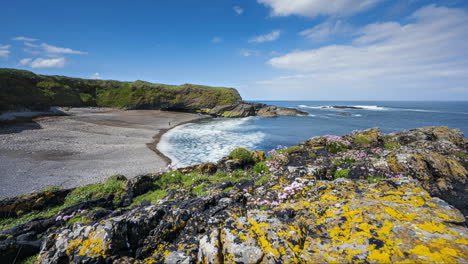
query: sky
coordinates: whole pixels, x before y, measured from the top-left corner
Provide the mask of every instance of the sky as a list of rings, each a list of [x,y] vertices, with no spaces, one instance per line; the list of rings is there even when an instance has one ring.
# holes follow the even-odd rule
[[[237,88],[244,99],[251,100],[468,100],[468,1],[464,0],[219,0],[176,0],[96,1],[16,0],[2,2],[0,21],[0,67],[25,69],[41,74],[61,75],[84,78],[109,79],[128,81],[141,80],[159,83],[174,84],[190,83]]]

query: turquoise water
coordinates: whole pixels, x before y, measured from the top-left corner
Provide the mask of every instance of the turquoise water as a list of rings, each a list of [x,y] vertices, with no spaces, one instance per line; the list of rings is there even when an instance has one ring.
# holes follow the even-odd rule
[[[175,164],[183,166],[206,162],[215,162],[236,147],[240,146],[252,149],[268,151],[279,145],[288,146],[294,145],[309,138],[326,134],[337,135],[343,135],[351,132],[356,129],[360,130],[378,126],[385,133],[427,126],[448,126],[452,128],[460,128],[467,136],[468,130],[468,102],[427,102],[351,101],[261,101],[259,102],[280,106],[291,107],[308,112],[310,116],[292,116],[272,118],[253,117],[237,119],[228,119],[220,118],[207,120],[178,127],[164,135],[158,147],[161,151],[172,159]],[[346,106],[358,106],[366,109],[344,109],[322,108],[335,105]],[[348,113],[352,116],[339,116],[338,113]]]

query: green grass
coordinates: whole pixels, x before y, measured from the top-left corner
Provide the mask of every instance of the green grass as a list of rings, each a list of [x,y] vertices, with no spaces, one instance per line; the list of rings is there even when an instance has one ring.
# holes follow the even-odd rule
[[[37,259],[39,255],[34,255],[30,257],[23,260],[19,262],[16,263],[20,264],[33,264]]]
[[[400,147],[401,146],[397,143],[393,142],[388,142],[384,144],[384,147],[387,149],[392,149]]]
[[[383,177],[377,176],[369,176],[366,178],[369,182],[370,183],[374,183],[384,179]]]
[[[259,178],[255,183],[255,185],[261,185],[270,178],[272,174],[266,174]]]
[[[266,162],[257,162],[252,169],[252,172],[255,174],[261,174],[265,173],[269,171],[269,167],[266,164]]]
[[[149,192],[148,192],[137,197],[133,200],[132,206],[141,204],[141,202],[146,201],[150,201],[151,203],[155,203],[162,199],[167,195],[167,191],[165,190],[154,190]]]
[[[124,192],[123,187],[122,189],[122,184],[125,180],[118,180],[112,177],[100,184],[95,184],[82,186],[78,187],[71,192],[65,199],[64,206],[68,207],[81,202],[102,198],[106,197],[112,194],[115,194],[114,203],[117,203],[119,199],[123,196]]]
[[[451,154],[459,157],[468,157],[468,154],[464,153],[453,153]]]
[[[339,170],[335,171],[334,175],[333,176],[334,179],[341,178],[347,178],[349,173],[349,170],[347,169],[342,169],[344,170]]]
[[[303,148],[299,146],[292,146],[286,149],[280,150],[277,152],[288,154],[299,153],[303,151]]]

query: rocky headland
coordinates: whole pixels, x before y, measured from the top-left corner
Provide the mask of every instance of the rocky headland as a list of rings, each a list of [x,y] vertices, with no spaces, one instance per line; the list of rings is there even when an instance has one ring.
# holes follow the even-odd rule
[[[0,201],[0,256],[3,262],[48,263],[355,263],[464,263],[468,261],[468,230],[466,223],[468,212],[468,141],[459,130],[445,127],[426,127],[383,135],[377,128],[352,133],[342,137],[329,135],[312,138],[296,146],[272,150],[266,156],[264,152],[237,149],[216,164],[207,163],[180,169],[142,175],[131,179],[116,174],[102,183],[64,190],[53,188]]]
[[[51,115],[51,107],[106,107],[124,109],[140,110],[144,109],[174,111],[197,113],[205,113],[215,117],[243,117],[257,115],[268,117],[274,117],[284,115],[308,115],[308,113],[293,109],[243,101],[237,90],[233,88],[217,87],[190,84],[176,85],[157,84],[138,80],[133,82],[109,80],[84,79],[60,76],[39,75],[29,71],[5,68],[0,68],[0,122],[11,122],[13,117],[18,116],[21,121],[30,116],[21,112],[35,112],[39,115]],[[10,112],[20,112],[16,114]]]

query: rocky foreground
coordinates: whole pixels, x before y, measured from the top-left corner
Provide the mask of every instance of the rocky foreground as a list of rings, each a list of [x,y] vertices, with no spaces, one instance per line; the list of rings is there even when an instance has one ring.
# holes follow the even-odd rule
[[[139,176],[129,180],[117,174],[101,184],[90,185],[68,190],[53,189],[0,201],[0,258],[6,263],[23,260],[27,263],[147,263],[412,263],[468,263],[468,232],[466,221],[468,214],[467,180],[468,170],[468,141],[459,130],[442,127],[428,127],[384,135],[377,129],[357,131],[343,137],[329,136],[316,137],[289,148],[279,148],[267,153],[237,149],[216,164],[204,164],[176,170]]]

